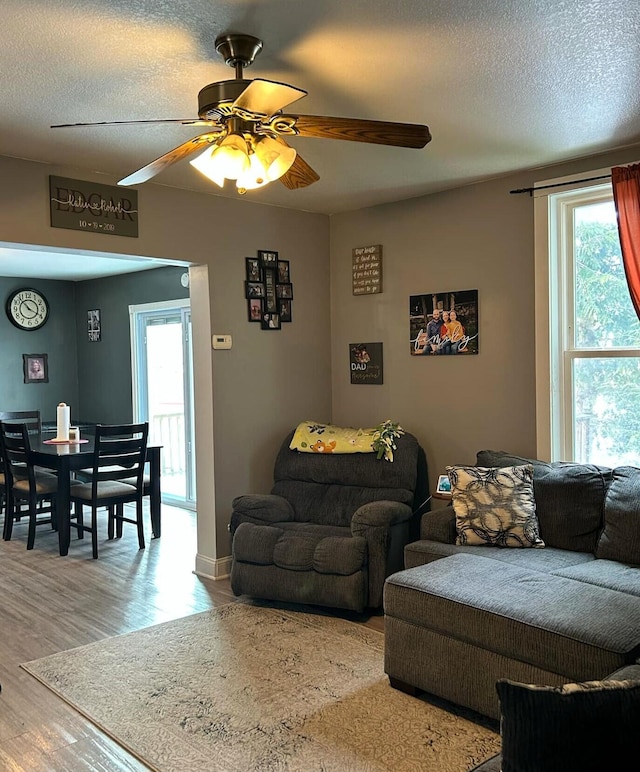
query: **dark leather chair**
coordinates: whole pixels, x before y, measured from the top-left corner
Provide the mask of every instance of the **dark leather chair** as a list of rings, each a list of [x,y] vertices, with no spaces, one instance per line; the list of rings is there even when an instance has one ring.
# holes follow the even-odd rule
[[[293,436],[292,431],[283,442],[275,462],[274,481],[270,494],[250,494],[234,498],[230,527],[233,539],[232,550],[231,587],[236,595],[340,608],[361,612],[366,608],[381,608],[384,582],[388,575],[404,568],[404,545],[418,538],[419,517],[428,495],[427,467],[424,452],[413,435],[406,433],[398,438],[393,462],[377,459],[375,453],[316,454],[291,450],[289,446]]]

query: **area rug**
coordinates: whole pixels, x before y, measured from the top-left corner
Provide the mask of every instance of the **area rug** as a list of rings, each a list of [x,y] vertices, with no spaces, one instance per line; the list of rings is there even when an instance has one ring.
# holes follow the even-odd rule
[[[247,772],[254,769],[276,772],[409,772],[464,772],[499,750],[499,736],[488,727],[391,688],[383,671],[384,634],[338,617],[233,602],[223,607],[84,646],[21,665],[25,669],[151,768],[163,772]]]

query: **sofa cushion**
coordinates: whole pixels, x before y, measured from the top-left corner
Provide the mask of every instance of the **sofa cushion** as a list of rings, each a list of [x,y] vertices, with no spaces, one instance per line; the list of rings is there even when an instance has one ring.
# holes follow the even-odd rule
[[[613,478],[606,494],[604,505],[604,528],[597,543],[596,557],[631,564],[640,565],[640,468],[620,466],[613,470]]]
[[[505,547],[545,547],[539,536],[533,488],[533,466],[526,464],[520,466],[492,468],[457,466],[447,466],[447,471],[452,485],[452,503],[456,515],[457,545],[489,545]]]
[[[477,465],[484,467],[499,467],[527,463],[533,465],[533,482],[540,536],[547,546],[570,550],[595,553],[597,541],[602,527],[605,495],[612,476],[612,470],[607,467],[566,462],[549,462],[523,458],[503,451],[483,450],[477,453]]]
[[[423,565],[429,562],[456,554],[466,554],[475,555],[514,565],[524,569],[529,569],[549,573],[560,573],[563,569],[582,564],[596,562],[594,554],[571,552],[554,548],[518,550],[504,549],[499,547],[458,545],[423,539],[407,544],[404,549],[405,569]],[[640,571],[635,572],[640,575]]]
[[[631,566],[615,561],[595,559],[590,561],[570,566],[558,568],[552,572],[556,575],[620,592],[640,598],[640,571],[638,567]]]
[[[385,586],[385,614],[465,643],[563,676],[568,680],[586,680],[603,677],[637,657],[640,650],[640,605],[636,597],[547,573],[523,569],[507,563],[500,563],[478,555],[457,554],[422,566],[395,573],[387,578]]]
[[[628,770],[637,769],[637,728],[640,717],[640,681],[601,681],[567,684],[557,687],[526,685],[501,678],[496,685],[501,707],[502,772],[538,772],[542,770],[562,770],[566,772],[600,772],[607,769]]]
[[[280,527],[247,523],[239,525],[234,535],[233,546],[233,560],[242,563],[266,566],[273,565],[289,571],[302,572],[314,571],[318,573],[342,576],[349,576],[366,568],[368,556],[366,538],[357,536],[351,536],[348,529],[343,529],[285,522]]]
[[[251,523],[243,523],[238,526],[233,539],[233,559],[262,565],[268,565],[273,563],[273,554],[275,545],[284,531],[278,527],[263,525],[255,525]]]

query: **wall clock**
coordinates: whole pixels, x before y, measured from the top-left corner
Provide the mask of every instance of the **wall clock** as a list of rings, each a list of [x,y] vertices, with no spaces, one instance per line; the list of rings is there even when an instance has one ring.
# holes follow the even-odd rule
[[[21,288],[12,292],[9,296],[6,303],[6,312],[9,319],[17,328],[24,330],[35,330],[41,328],[47,321],[49,314],[49,303],[42,293],[32,288]]]

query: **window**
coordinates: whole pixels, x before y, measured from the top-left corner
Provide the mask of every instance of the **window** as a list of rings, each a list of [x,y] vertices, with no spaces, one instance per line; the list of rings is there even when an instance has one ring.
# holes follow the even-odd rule
[[[548,191],[536,200],[537,266],[536,304],[537,316],[536,329],[539,452],[543,458],[607,465],[640,465],[640,325],[629,296],[621,255],[611,185],[607,184],[562,192]],[[541,248],[544,224],[546,233],[546,249]]]

